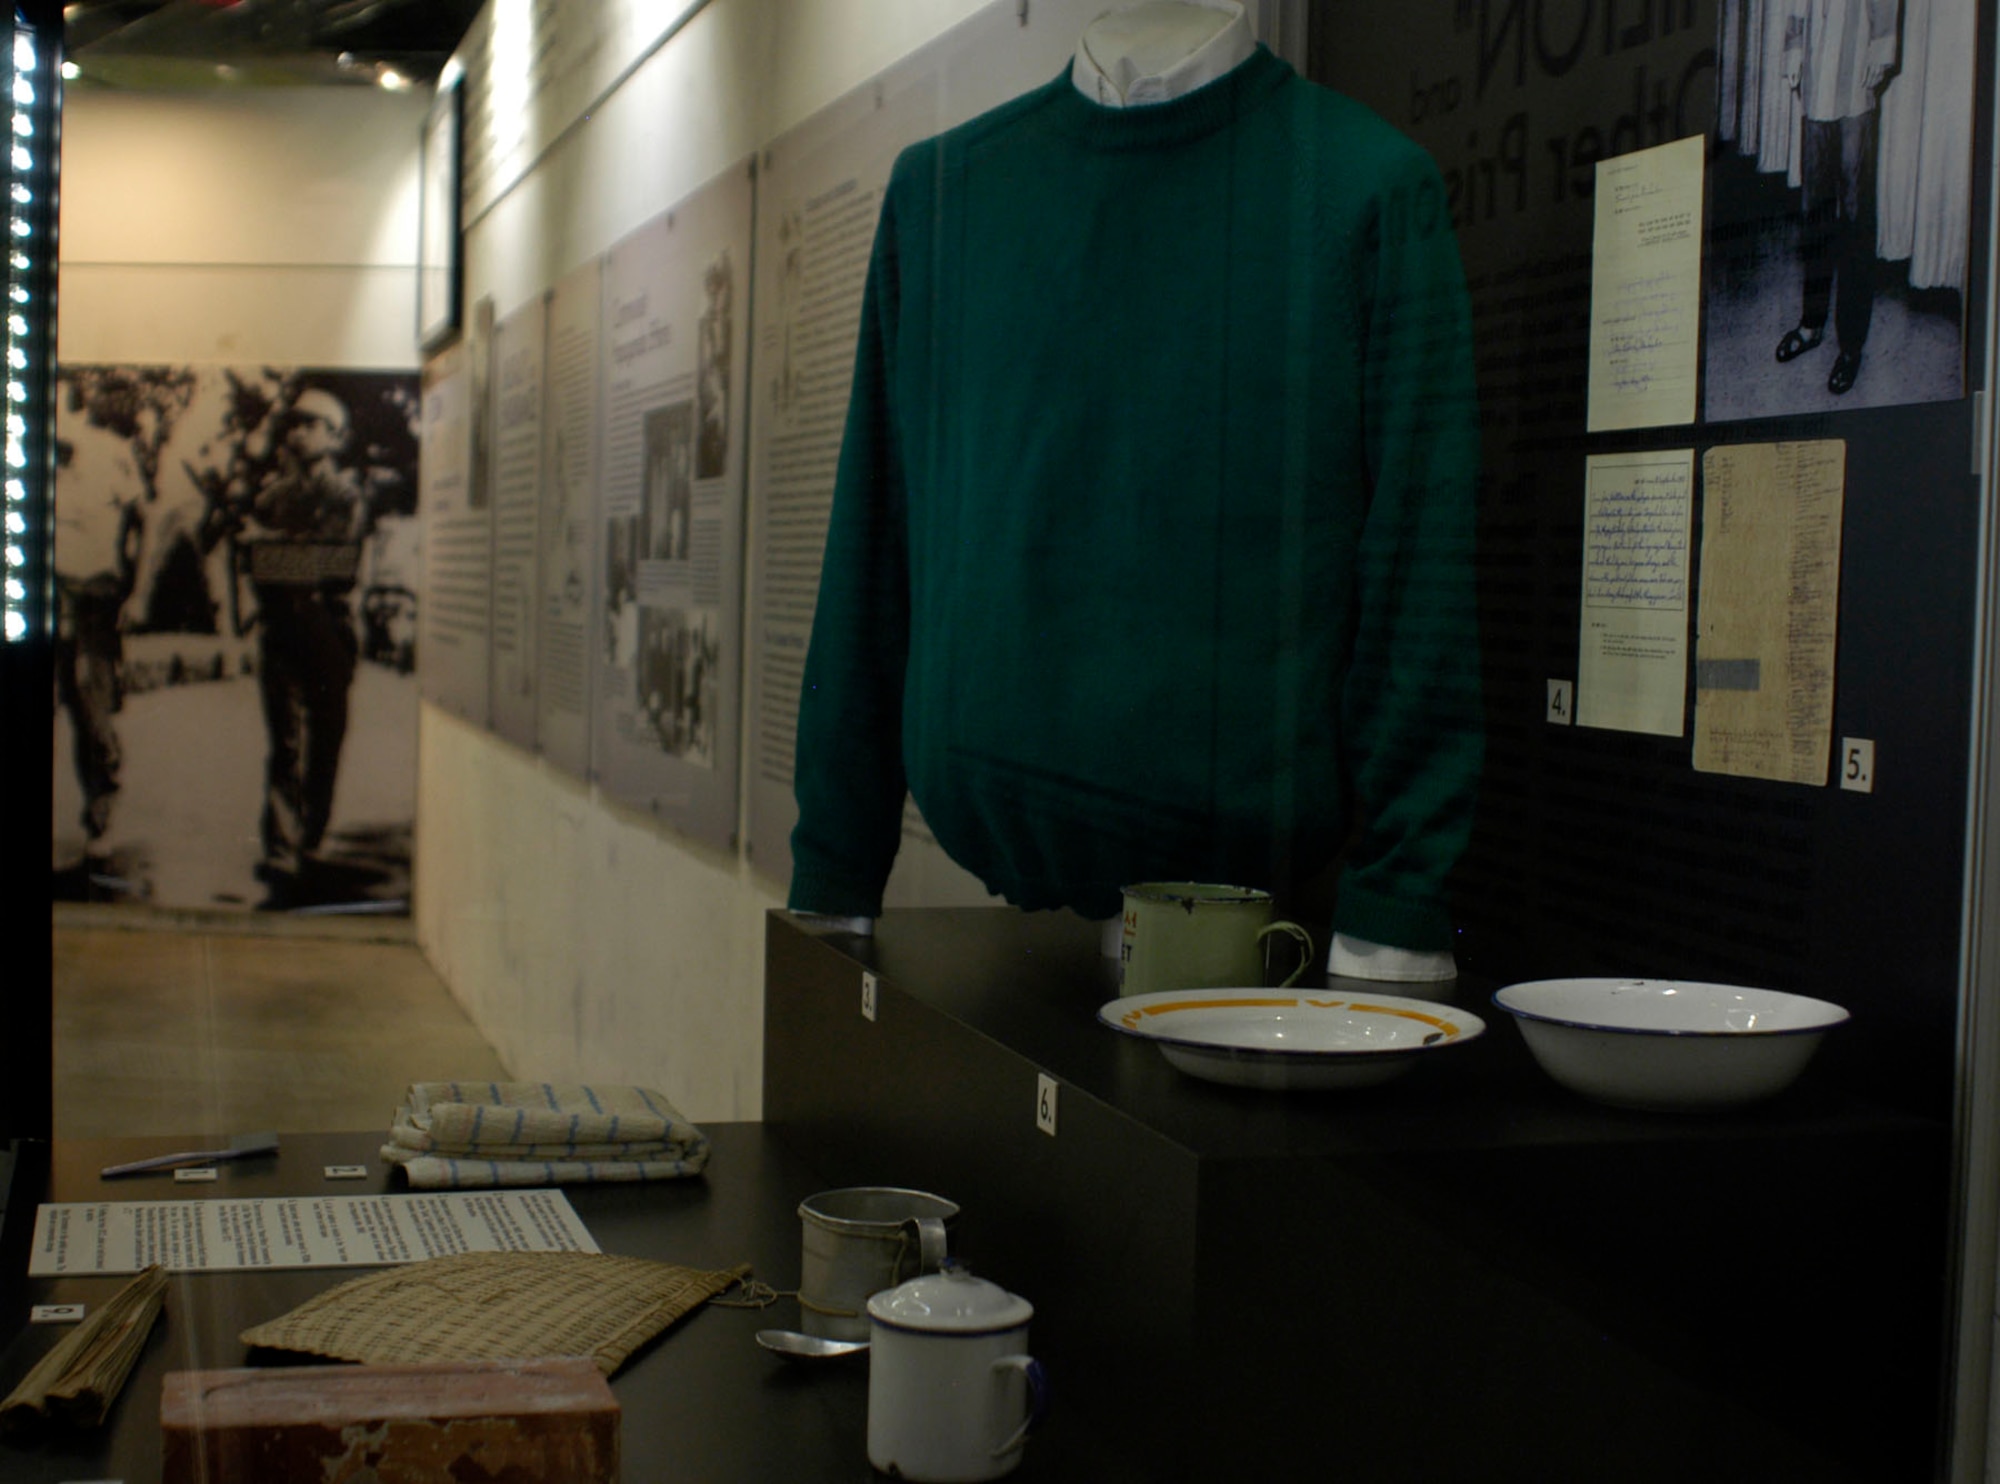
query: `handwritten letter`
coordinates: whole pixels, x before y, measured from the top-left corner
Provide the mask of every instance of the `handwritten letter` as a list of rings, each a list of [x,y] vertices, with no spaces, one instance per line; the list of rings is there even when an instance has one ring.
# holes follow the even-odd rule
[[[1704,139],[1692,137],[1597,163],[1593,252],[1591,356],[1587,426],[1590,432],[1692,423],[1695,418],[1703,203]]]
[[[1702,582],[1697,643],[1695,767],[1700,770],[1823,786],[1828,779],[1836,648],[1845,444],[1839,440],[1714,447],[1703,458]]]
[[[1676,736],[1684,732],[1693,450],[1595,456],[1587,461],[1583,589],[1577,716],[1580,725]]]

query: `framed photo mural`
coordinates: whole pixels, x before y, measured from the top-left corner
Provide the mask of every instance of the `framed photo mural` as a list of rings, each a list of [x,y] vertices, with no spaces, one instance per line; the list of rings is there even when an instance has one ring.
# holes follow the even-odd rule
[[[405,913],[415,806],[420,543],[418,519],[419,385],[414,373],[281,365],[62,364],[55,386],[54,566],[60,606],[52,790],[53,895],[60,900],[138,902],[178,909]]]
[[[460,169],[463,103],[461,82],[440,89],[422,129],[420,158],[420,225],[418,289],[418,341],[427,353],[449,341],[460,329],[462,286]]]

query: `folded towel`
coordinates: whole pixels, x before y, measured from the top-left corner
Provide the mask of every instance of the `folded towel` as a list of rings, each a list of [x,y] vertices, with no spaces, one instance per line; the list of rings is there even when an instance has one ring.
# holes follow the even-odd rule
[[[706,1159],[705,1144],[699,1160],[522,1161],[409,1155],[408,1151],[383,1150],[385,1157],[402,1164],[411,1186],[416,1189],[452,1189],[512,1186],[525,1187],[591,1183],[613,1183],[675,1178],[698,1173]]]
[[[638,1087],[537,1083],[436,1083],[413,1084],[396,1114],[383,1158],[404,1166],[413,1187],[431,1188],[558,1184],[663,1179],[698,1173],[708,1160],[707,1138],[659,1093]]]

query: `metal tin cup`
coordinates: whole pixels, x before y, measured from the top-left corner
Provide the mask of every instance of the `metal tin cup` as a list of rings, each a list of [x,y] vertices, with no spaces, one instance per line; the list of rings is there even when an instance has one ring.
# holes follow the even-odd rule
[[[1306,929],[1290,921],[1273,921],[1274,901],[1270,893],[1252,888],[1200,883],[1145,883],[1125,887],[1118,992],[1123,996],[1197,988],[1254,987],[1266,984],[1265,940],[1276,934],[1289,935],[1297,944],[1300,961],[1279,987],[1292,985],[1313,959],[1312,939]]]
[[[957,1204],[927,1192],[885,1187],[851,1187],[817,1193],[799,1204],[803,1244],[800,1288],[801,1327],[806,1333],[830,1338],[868,1340],[867,1299],[920,1274],[939,1270],[947,1254],[947,1230],[960,1213]]]

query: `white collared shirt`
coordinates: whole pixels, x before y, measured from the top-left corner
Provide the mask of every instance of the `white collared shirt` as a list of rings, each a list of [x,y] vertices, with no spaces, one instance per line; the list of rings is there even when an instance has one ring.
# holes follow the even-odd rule
[[[1226,75],[1256,52],[1256,43],[1245,8],[1235,0],[1179,0],[1182,4],[1227,15],[1227,22],[1193,52],[1159,73],[1141,73],[1131,56],[1093,55],[1092,36],[1096,24],[1086,30],[1078,45],[1071,72],[1072,82],[1085,96],[1106,107],[1141,106],[1169,101],[1186,95]],[[1144,6],[1127,6],[1105,13],[1111,15]]]

